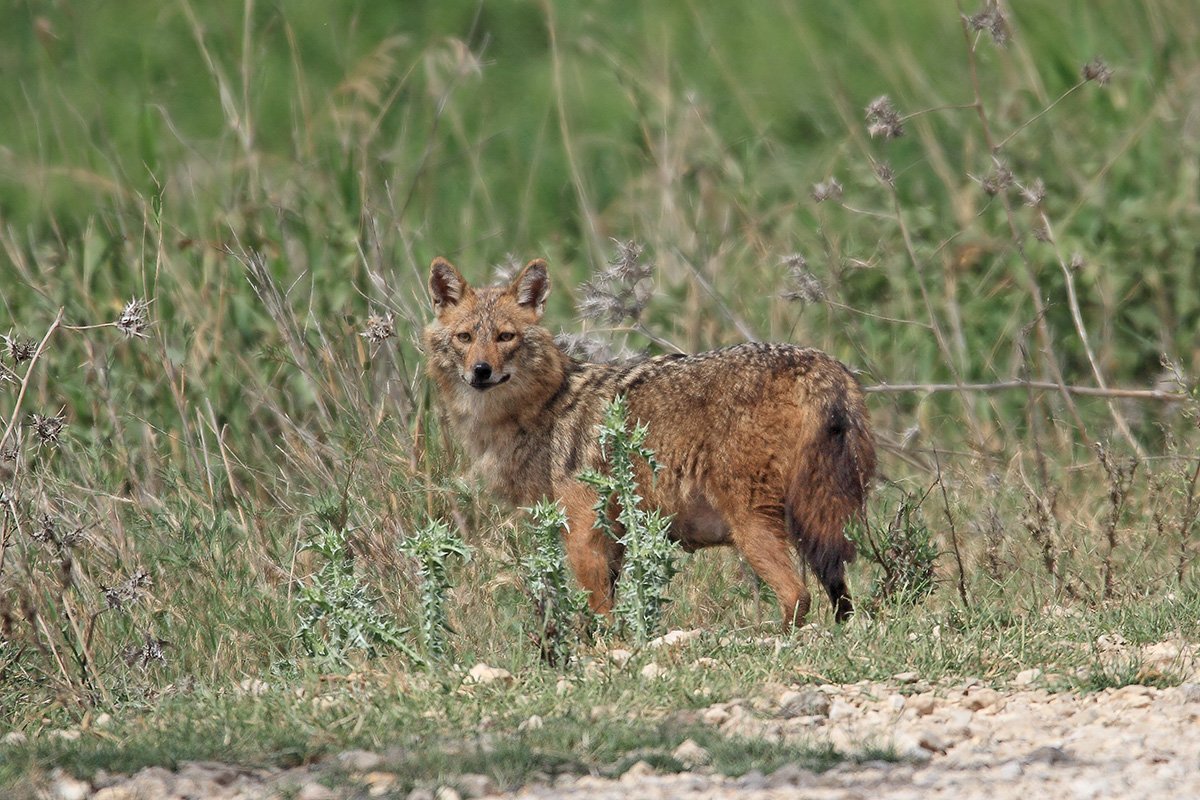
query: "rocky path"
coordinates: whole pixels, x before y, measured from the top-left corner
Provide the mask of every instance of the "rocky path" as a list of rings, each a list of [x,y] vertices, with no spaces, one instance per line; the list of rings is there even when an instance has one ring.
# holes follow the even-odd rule
[[[789,765],[767,775],[752,773],[733,779],[706,772],[704,749],[687,742],[675,753],[678,760],[695,765],[689,773],[659,775],[641,761],[617,779],[564,776],[551,783],[529,786],[507,797],[588,800],[677,797],[752,800],[775,798],[1079,798],[1200,798],[1200,682],[1167,689],[1133,686],[1087,694],[1053,693],[1033,687],[1000,692],[970,682],[951,689],[905,684],[906,675],[896,682],[783,690],[751,701],[716,704],[702,713],[703,720],[728,734],[831,744],[852,753],[869,745],[895,748],[901,762],[846,763],[820,774]],[[326,764],[286,771],[246,770],[223,764],[187,763],[177,773],[153,767],[132,776],[100,776],[91,784],[63,776],[51,783],[49,795],[56,800],[163,800],[167,798],[294,798],[301,800],[393,796],[394,775],[388,772],[386,756],[352,750]],[[418,789],[409,794],[410,800],[452,800],[463,797],[497,796],[496,787],[484,776],[467,776],[453,787]],[[323,780],[332,768],[349,777],[344,785],[326,786]]]
[[[684,742],[673,754],[690,772],[658,775],[645,761],[636,763],[617,779],[566,775],[503,795],[486,775],[459,775],[452,786],[424,787],[402,794],[386,754],[349,750],[325,762],[289,770],[252,770],[226,764],[189,763],[174,772],[152,767],[130,776],[99,774],[89,782],[53,774],[36,796],[57,800],[169,800],[195,798],[321,800],[407,796],[408,800],[456,800],[481,797],[590,800],[652,798],[767,800],[771,798],[874,799],[977,798],[1027,800],[1044,797],[1077,800],[1144,797],[1200,799],[1200,654],[1194,644],[1166,642],[1144,647],[1138,655],[1150,683],[1159,669],[1183,676],[1185,684],[1170,688],[1134,685],[1088,693],[1047,691],[1045,684],[1053,679],[1034,668],[1020,672],[1000,691],[973,680],[930,685],[915,673],[899,674],[886,682],[812,686],[761,685],[753,697],[715,704],[698,713],[697,721],[730,736],[830,746],[842,753],[893,752],[900,761],[846,762],[820,774],[789,764],[768,775],[754,772],[733,779],[711,772],[706,751],[692,741]]]
[[[730,734],[795,737],[803,741],[827,741],[853,752],[856,744],[892,745],[904,759],[901,763],[844,764],[819,774],[787,766],[769,775],[751,773],[736,779],[693,773],[655,776],[641,764],[616,781],[586,777],[563,780],[552,786],[528,787],[514,796],[526,800],[555,797],[582,800],[677,797],[752,800],[775,798],[819,798],[823,800],[959,798],[1200,798],[1200,683],[1165,690],[1136,686],[1084,695],[1030,689],[1004,693],[970,685],[941,695],[933,691],[905,697],[887,685],[865,685],[821,688],[830,698],[827,716],[799,715],[788,718],[762,718],[743,706],[713,706],[706,715]],[[804,692],[791,691],[780,697],[779,709],[786,716],[787,703],[821,705]]]

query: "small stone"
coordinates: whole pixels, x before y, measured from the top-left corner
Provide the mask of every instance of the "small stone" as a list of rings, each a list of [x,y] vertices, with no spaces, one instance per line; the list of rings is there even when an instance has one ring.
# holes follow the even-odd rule
[[[355,749],[342,752],[336,756],[336,761],[341,768],[349,772],[360,773],[374,772],[383,762],[383,758],[377,753],[359,749]]]
[[[239,689],[242,694],[253,696],[261,696],[270,691],[271,686],[264,681],[254,678],[246,678],[239,682]]]
[[[92,726],[101,729],[110,727],[113,721],[112,716],[106,712],[100,712],[92,721]]]
[[[996,777],[1003,781],[1015,781],[1022,775],[1024,771],[1020,761],[1012,760],[1001,765],[995,769],[995,773]]]
[[[447,786],[443,786],[438,788],[434,794],[434,800],[462,800],[460,793],[452,787]]]
[[[466,773],[460,776],[455,780],[466,798],[477,798],[497,794],[499,790],[490,776],[476,773]]]
[[[561,677],[557,679],[555,691],[556,696],[564,696],[569,690],[571,686],[570,682],[566,677]]]
[[[125,785],[115,785],[100,789],[91,795],[91,800],[139,800],[139,794],[132,789]],[[299,800],[327,800],[324,798],[308,798],[300,797]]]
[[[299,790],[296,796],[297,800],[335,800],[336,794],[329,788],[315,781],[304,784]]]
[[[63,729],[49,732],[49,738],[60,741],[73,742],[81,738],[81,731],[77,729]]]
[[[965,707],[970,710],[975,711],[990,707],[996,704],[1001,698],[1000,693],[990,688],[982,687],[970,689],[964,703]]]
[[[812,689],[803,691],[787,690],[780,695],[778,703],[780,716],[789,719],[804,716],[829,716],[831,704],[827,695],[822,692]]]
[[[655,649],[667,646],[677,646],[699,638],[703,632],[700,628],[690,630],[673,630],[661,636],[651,640],[648,644],[649,647]]]
[[[433,790],[426,787],[417,787],[410,791],[405,800],[435,800]]]
[[[1014,685],[1024,687],[1031,686],[1039,681],[1043,675],[1043,671],[1038,668],[1030,668],[1018,672],[1013,681]]]
[[[827,715],[830,721],[836,721],[853,718],[859,714],[859,710],[853,705],[846,701],[839,699],[835,699],[831,704]]]
[[[888,697],[887,703],[890,709],[895,712],[900,712],[906,707],[906,699],[903,695],[897,694],[893,694]]]
[[[921,736],[911,733],[904,733],[896,736],[893,745],[896,753],[908,761],[915,763],[924,763],[930,760],[932,756],[931,752],[921,745]]]
[[[673,758],[686,768],[690,770],[708,763],[712,757],[708,751],[690,738],[683,741],[672,753]]]
[[[777,769],[766,778],[766,787],[770,789],[790,788],[808,785],[813,781],[814,773],[794,763],[787,763]]]
[[[767,781],[765,776],[760,770],[752,769],[733,782],[737,788],[746,791],[759,791],[765,789],[767,785]]]
[[[1200,683],[1183,683],[1176,689],[1181,702],[1186,703],[1200,703]]]
[[[704,710],[701,716],[701,720],[708,725],[720,726],[730,718],[730,713],[723,706],[713,706]]]
[[[948,744],[945,738],[936,731],[929,729],[918,732],[917,743],[920,747],[932,753],[945,753],[948,748]]]
[[[910,709],[918,716],[926,716],[933,712],[936,707],[936,701],[933,695],[928,693],[910,696],[906,701],[906,708]]]
[[[654,662],[646,664],[641,670],[640,673],[643,679],[650,680],[655,680],[664,677],[668,671],[665,668]]]
[[[617,666],[623,668],[629,661],[632,657],[633,653],[626,649],[616,648],[608,651],[607,656],[610,661]]]
[[[637,779],[655,774],[655,770],[653,766],[644,760],[638,760],[625,771],[620,778],[622,782],[632,781]]]
[[[18,746],[27,742],[28,738],[26,734],[21,731],[10,731],[4,735],[1,741],[6,746]]]
[[[1052,765],[1065,763],[1069,763],[1073,760],[1072,756],[1062,748],[1053,746],[1043,746],[1037,748],[1025,756],[1024,761],[1025,764],[1029,764],[1040,763]]]
[[[491,667],[485,663],[479,662],[468,671],[468,683],[484,685],[495,683],[500,683],[506,686],[512,686],[515,682],[515,678],[509,671],[502,668]]]
[[[518,724],[518,731],[528,731],[539,730],[544,727],[544,720],[540,715],[534,714]]]
[[[380,797],[389,794],[397,781],[397,777],[394,773],[379,771],[372,771],[362,776],[362,781],[367,787],[367,794],[371,797]]]
[[[91,790],[90,784],[68,775],[63,775],[54,781],[51,790],[51,796],[56,800],[86,800]]]
[[[894,675],[893,678],[897,683],[904,684],[913,684],[920,680],[920,673],[913,671],[906,671]]]

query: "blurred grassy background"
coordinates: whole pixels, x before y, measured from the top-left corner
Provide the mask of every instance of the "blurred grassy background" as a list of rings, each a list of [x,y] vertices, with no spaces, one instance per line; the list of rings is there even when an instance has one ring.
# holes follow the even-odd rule
[[[107,325],[133,297],[150,302],[147,339],[125,340],[115,329],[57,329],[19,404],[14,380],[0,387],[0,422],[64,410],[69,426],[56,450],[21,432],[22,453],[0,468],[0,488],[13,495],[1,578],[8,616],[5,711],[31,720],[66,696],[141,696],[148,686],[258,674],[295,655],[293,590],[313,566],[298,549],[331,499],[346,499],[362,567],[390,610],[412,616],[412,571],[394,544],[429,514],[453,519],[479,553],[456,592],[459,656],[525,663],[516,565],[525,545],[511,516],[464,483],[433,413],[414,341],[426,318],[425,275],[431,257],[445,254],[479,282],[511,258],[550,257],[555,287],[547,322],[640,349],[662,339],[694,351],[754,336],[816,344],[854,365],[866,384],[1039,379],[1095,387],[1097,370],[1110,385],[1183,392],[1200,371],[1200,23],[1191,0],[1126,4],[1024,0],[1010,9],[1010,42],[965,30],[947,2],[759,3],[495,2],[79,3],[11,3],[0,15],[0,334],[40,338],[63,307],[65,326]],[[877,393],[871,398],[888,480],[916,492],[943,473],[945,503],[925,512],[944,547],[957,532],[971,592],[1003,605],[1130,600],[1171,586],[1194,593],[1196,423],[1187,403],[1136,402],[1023,391],[993,394]],[[612,330],[574,320],[578,286],[612,255],[612,239],[639,241],[656,267],[656,297],[637,326]],[[774,617],[729,554],[704,554],[685,572],[671,622],[743,628]],[[65,639],[137,565],[147,567],[157,585],[145,606],[99,617],[91,668],[108,677],[90,685],[35,641]],[[125,669],[119,654],[149,632],[173,643],[169,665],[148,675]],[[1144,464],[1114,512],[1110,479],[1090,445],[1108,441],[1115,460],[1133,457],[1134,440]],[[863,107],[885,93],[906,116],[904,136],[891,142],[867,137]],[[27,535],[45,515],[86,535],[70,562]],[[370,313],[395,313],[398,338],[376,345],[359,336]],[[806,303],[785,301],[796,253],[820,291]],[[998,169],[987,136],[1017,184],[993,198],[981,186]],[[1081,82],[1081,66],[1100,54],[1115,73],[1107,86]],[[817,204],[811,187],[836,176],[842,197]],[[953,563],[944,558],[940,603],[953,604]],[[1019,188],[1046,187],[1039,210],[1022,205]],[[25,631],[30,606],[51,622],[46,632]],[[1109,562],[1120,568],[1115,591],[1100,576]],[[885,162],[894,172],[894,190],[875,176]],[[889,515],[889,487],[876,504]]]

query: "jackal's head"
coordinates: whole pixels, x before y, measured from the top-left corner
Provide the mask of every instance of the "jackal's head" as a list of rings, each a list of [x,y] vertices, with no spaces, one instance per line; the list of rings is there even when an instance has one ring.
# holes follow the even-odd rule
[[[539,325],[550,286],[545,260],[532,260],[510,285],[474,289],[451,263],[439,256],[431,264],[430,289],[436,318],[425,330],[426,348],[431,370],[443,390],[449,390],[456,380],[481,393],[511,382],[515,385],[501,392],[505,394],[535,376],[530,374],[545,368],[545,361],[554,345],[550,333]]]

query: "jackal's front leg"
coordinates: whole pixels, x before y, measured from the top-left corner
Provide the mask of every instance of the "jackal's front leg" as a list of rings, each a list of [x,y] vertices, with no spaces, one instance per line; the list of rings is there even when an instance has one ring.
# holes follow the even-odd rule
[[[589,594],[589,604],[593,612],[604,615],[612,611],[614,601],[615,583],[621,567],[623,548],[606,533],[595,528],[596,517],[594,507],[597,497],[593,491],[576,483],[560,496],[567,514],[568,528],[564,533],[566,554],[579,583]]]

